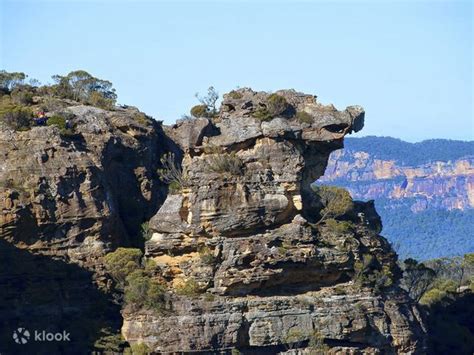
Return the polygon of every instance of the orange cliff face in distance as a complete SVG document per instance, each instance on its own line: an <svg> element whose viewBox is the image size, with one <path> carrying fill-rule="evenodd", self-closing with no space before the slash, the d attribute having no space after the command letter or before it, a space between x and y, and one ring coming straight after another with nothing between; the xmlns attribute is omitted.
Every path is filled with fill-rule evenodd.
<svg viewBox="0 0 474 355"><path fill-rule="evenodd" d="M340 150L331 155L325 175L319 181L325 183L333 183L342 182L351 192L354 198L363 200L385 198L397 200L408 198L425 201L424 203L416 202L412 207L417 211L425 209L428 205L449 210L457 209L462 210L474 208L474 157L470 156L462 157L456 160L427 162L423 164L410 166L404 165L394 159L387 160L376 158L366 151Z"/></svg>

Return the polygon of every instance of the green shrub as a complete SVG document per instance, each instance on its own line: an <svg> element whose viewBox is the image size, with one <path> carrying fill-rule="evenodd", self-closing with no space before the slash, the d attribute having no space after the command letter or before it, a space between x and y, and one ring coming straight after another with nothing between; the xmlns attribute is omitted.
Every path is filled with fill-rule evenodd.
<svg viewBox="0 0 474 355"><path fill-rule="evenodd" d="M226 95L233 99L237 100L242 98L243 96L240 92L233 90Z"/></svg>
<svg viewBox="0 0 474 355"><path fill-rule="evenodd" d="M432 288L423 295L420 300L420 304L427 305L429 306L439 302L448 294L444 291L440 290L436 288Z"/></svg>
<svg viewBox="0 0 474 355"><path fill-rule="evenodd" d="M194 279L190 278L178 287L176 289L176 293L180 295L187 296L196 296L203 293L205 290L199 286L199 285Z"/></svg>
<svg viewBox="0 0 474 355"><path fill-rule="evenodd" d="M133 116L134 121L135 121L139 124L145 126L149 125L150 122L147 116L143 113L139 112L140 113L135 113Z"/></svg>
<svg viewBox="0 0 474 355"><path fill-rule="evenodd" d="M261 106L257 108L252 114L253 117L260 120L261 121L269 121L274 118L273 117L273 116L268 110L265 106Z"/></svg>
<svg viewBox="0 0 474 355"><path fill-rule="evenodd" d="M128 248L119 248L115 251L107 254L104 258L105 265L108 272L117 283L118 287L124 289L126 282L126 278L133 272L140 268L140 262L142 257L142 253L140 249Z"/></svg>
<svg viewBox="0 0 474 355"><path fill-rule="evenodd" d="M283 341L288 350L300 348L304 341L306 341L308 337L306 333L305 333L301 330L297 328L293 328L288 331L288 332L284 338Z"/></svg>
<svg viewBox="0 0 474 355"><path fill-rule="evenodd" d="M349 232L353 229L354 225L352 222L348 221L338 221L332 218L328 219L327 218L324 222L326 225L330 230L339 234L347 233Z"/></svg>
<svg viewBox="0 0 474 355"><path fill-rule="evenodd" d="M101 334L100 338L95 341L94 346L95 350L98 350L102 354L122 353L127 343L121 334L119 332L118 334L114 333L109 329L101 329Z"/></svg>
<svg viewBox="0 0 474 355"><path fill-rule="evenodd" d="M146 308L158 310L162 309L164 304L164 297L165 291L164 287L152 279L141 270L135 270L126 277L126 285L124 291L124 295L126 304L139 308Z"/></svg>
<svg viewBox="0 0 474 355"><path fill-rule="evenodd" d="M101 93L96 91L92 91L89 95L88 100L87 98L87 103L93 106L101 108L107 110L109 110L113 108L115 104L115 99L107 98Z"/></svg>
<svg viewBox="0 0 474 355"><path fill-rule="evenodd" d="M214 265L216 261L216 259L212 250L208 247L204 247L199 250L199 255L200 259L204 264L209 265Z"/></svg>
<svg viewBox="0 0 474 355"><path fill-rule="evenodd" d="M314 186L313 184L313 189L318 196L323 207L320 212L321 217L317 224L319 224L329 218L336 218L345 214L349 212L353 207L353 202L350 193L345 189L334 186L329 186L325 185L321 186Z"/></svg>
<svg viewBox="0 0 474 355"><path fill-rule="evenodd" d="M157 171L160 178L163 182L168 184L169 189L171 193L175 193L179 192L183 188L189 185L188 176L184 173L182 168L175 157L174 153L165 153L160 160L163 167Z"/></svg>
<svg viewBox="0 0 474 355"><path fill-rule="evenodd" d="M214 172L221 173L228 173L233 175L237 175L237 176L242 174L243 167L243 163L241 159L233 152L231 153L213 154L206 158L206 163L209 170Z"/></svg>
<svg viewBox="0 0 474 355"><path fill-rule="evenodd" d="M153 234L149 226L149 222L145 222L141 224L140 229L142 239L146 241L150 240Z"/></svg>
<svg viewBox="0 0 474 355"><path fill-rule="evenodd" d="M320 333L318 331L314 331L309 337L308 347L311 349L310 354L314 355L319 354L323 355L327 354L330 349L330 347L324 343L324 336Z"/></svg>
<svg viewBox="0 0 474 355"><path fill-rule="evenodd" d="M33 113L30 108L24 106L19 104L14 103L12 99L8 94L0 98L0 120L4 122L7 126L14 130L18 131L22 131L26 130L30 128L32 123Z"/></svg>
<svg viewBox="0 0 474 355"><path fill-rule="evenodd" d="M123 353L125 354L130 355L148 355L152 353L151 349L145 344L143 343L135 343L137 344L132 344L130 349L125 349L127 350Z"/></svg>
<svg viewBox="0 0 474 355"><path fill-rule="evenodd" d="M54 115L47 120L47 125L50 126L56 126L61 130L65 130L66 128L66 119L63 117L59 115Z"/></svg>
<svg viewBox="0 0 474 355"><path fill-rule="evenodd" d="M3 114L2 119L6 125L13 129L17 131L23 131L28 130L31 126L33 114L30 109L20 107L16 107L10 111Z"/></svg>
<svg viewBox="0 0 474 355"><path fill-rule="evenodd" d="M47 125L50 126L54 126L58 127L62 136L70 136L74 134L74 130L69 126L68 127L67 119L61 114L62 115L58 114L51 117L47 120Z"/></svg>
<svg viewBox="0 0 474 355"><path fill-rule="evenodd" d="M307 123L309 124L313 123L314 120L312 116L306 112L304 111L300 111L296 113L296 118L299 122L303 123Z"/></svg>
<svg viewBox="0 0 474 355"><path fill-rule="evenodd" d="M208 302L212 302L215 301L215 297L216 298L214 294L210 293L205 293L204 296L204 301Z"/></svg>
<svg viewBox="0 0 474 355"><path fill-rule="evenodd" d="M207 106L203 104L199 105L197 105L191 108L190 113L193 117L199 118L200 117L208 117L209 115L209 111Z"/></svg>
<svg viewBox="0 0 474 355"><path fill-rule="evenodd" d="M276 94L271 94L267 99L267 107L268 111L272 117L274 117L280 115L288 109L289 105L287 101L283 96Z"/></svg>
<svg viewBox="0 0 474 355"><path fill-rule="evenodd" d="M33 88L26 86L21 86L23 87L18 87L12 90L11 95L12 101L20 105L31 105L33 102L33 94L32 90Z"/></svg>

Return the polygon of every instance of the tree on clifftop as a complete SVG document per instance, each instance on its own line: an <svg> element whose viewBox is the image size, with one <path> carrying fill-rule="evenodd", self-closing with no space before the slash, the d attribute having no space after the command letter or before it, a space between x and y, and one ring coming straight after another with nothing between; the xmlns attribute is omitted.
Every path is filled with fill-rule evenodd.
<svg viewBox="0 0 474 355"><path fill-rule="evenodd" d="M113 84L109 81L96 78L87 72L82 70L79 70L71 72L65 76L57 75L51 76L56 83L54 86L54 92L58 97L66 98L85 103L94 104L101 103L101 106L110 106L116 103L115 102L117 97Z"/></svg>
<svg viewBox="0 0 474 355"><path fill-rule="evenodd" d="M24 80L26 79L27 75L22 72L14 72L10 73L4 70L0 70L0 90L4 90L8 92L12 90L17 86L23 84Z"/></svg>

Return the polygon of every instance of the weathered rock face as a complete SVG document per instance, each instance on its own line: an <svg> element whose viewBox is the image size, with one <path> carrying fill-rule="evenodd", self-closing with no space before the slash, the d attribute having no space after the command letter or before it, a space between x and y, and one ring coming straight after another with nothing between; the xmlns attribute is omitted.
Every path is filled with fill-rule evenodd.
<svg viewBox="0 0 474 355"><path fill-rule="evenodd" d="M130 108L107 111L87 106L68 106L64 110L76 116L71 120L75 127L75 135L63 136L57 127L35 127L25 132L13 132L5 128L0 130L0 181L3 186L0 190L2 213L0 217L0 238L22 248L77 262L89 261L94 264L96 258L117 245L129 245L134 243L141 223L150 217L163 201L166 190L160 183L156 174L161 155L168 147L168 140L157 123L150 119L144 119L138 111ZM136 120L138 116L143 120Z"/></svg>
<svg viewBox="0 0 474 355"><path fill-rule="evenodd" d="M101 256L119 246L137 245L140 224L156 213L166 194L166 188L160 181L156 172L160 162L160 156L174 146L163 132L161 125L133 108L118 108L108 111L64 100L58 113L71 115L70 124L74 126L74 135L53 126L36 127L24 132L13 132L5 126L0 126L0 276L0 353L90 353L94 348L94 342L101 336L119 331L121 325L120 306L111 300L111 295L106 292L111 282L105 278ZM51 342L16 345L12 338L12 331L21 326L33 333L33 329L49 332L69 332L71 343Z"/></svg>
<svg viewBox="0 0 474 355"><path fill-rule="evenodd" d="M130 343L144 343L157 352L205 351L236 348L246 353L276 353L296 342L288 340L297 332L301 347L306 347L315 337L323 339L335 353L415 353L423 351L423 332L417 312L408 298L397 286L399 271L396 266L396 257L386 240L378 235L382 226L372 204L356 203L353 210L342 217L341 228L324 224L316 225L319 202L309 185L323 174L330 152L342 147L343 135L362 128L364 115L362 108L355 106L340 112L333 107L320 105L314 97L290 91L276 92L291 105L277 117L263 121L254 117L258 111L267 108L269 95L244 89L225 95L219 115L207 121L200 120L194 129L188 122L172 126L170 136L177 137L184 154L182 164L185 181L179 193L170 195L150 223L154 235L146 245L146 255L157 263L157 271L167 284L172 295L172 308L163 314L125 311L122 332ZM190 297L174 295L174 290L189 284L196 285L205 295ZM359 283L362 274L384 282ZM297 118L302 111L306 113L304 121Z"/></svg>

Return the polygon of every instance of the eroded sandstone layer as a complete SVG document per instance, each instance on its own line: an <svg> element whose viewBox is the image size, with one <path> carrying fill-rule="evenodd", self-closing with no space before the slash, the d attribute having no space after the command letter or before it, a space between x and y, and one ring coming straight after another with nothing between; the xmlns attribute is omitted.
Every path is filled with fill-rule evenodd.
<svg viewBox="0 0 474 355"><path fill-rule="evenodd" d="M182 149L183 183L171 194L149 223L154 235L146 244L146 256L156 262L159 278L166 284L171 295L170 308L161 313L146 311L132 312L125 310L122 333L130 343L144 343L156 352L203 352L239 350L243 353L278 353L297 347L303 352L325 344L331 353L401 353L419 353L423 351L423 330L416 307L397 285L399 274L395 255L387 241L380 236L381 222L371 203L354 203L354 209L339 218L345 227L337 229L324 223L317 224L321 203L309 185L324 174L329 154L342 146L344 135L363 128L364 112L360 106L350 106L343 111L319 104L314 96L288 91L277 91L290 105L274 118L257 114L267 109L270 94L241 89L225 95L219 114L211 119L204 118L179 122L166 131ZM180 295L176 291L189 285L200 291L200 295ZM361 277L372 282L360 282Z"/></svg>
<svg viewBox="0 0 474 355"><path fill-rule="evenodd" d="M68 113L74 126L74 133L63 134L58 127L39 126L23 132L16 132L4 127L0 130L0 172L2 211L0 215L0 238L24 249L76 262L93 264L98 257L115 247L134 244L141 224L155 213L166 193L164 185L159 183L156 171L158 167L161 154L168 150L169 140L163 132L160 125L133 108L117 108L112 112L63 100L64 107L59 109L62 114Z"/></svg>

